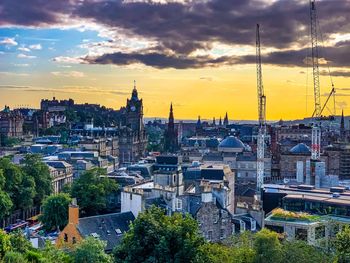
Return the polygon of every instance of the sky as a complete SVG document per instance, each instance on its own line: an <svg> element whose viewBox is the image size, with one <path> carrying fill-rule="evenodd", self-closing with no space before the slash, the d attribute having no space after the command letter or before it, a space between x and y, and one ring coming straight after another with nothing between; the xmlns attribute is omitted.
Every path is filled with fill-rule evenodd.
<svg viewBox="0 0 350 263"><path fill-rule="evenodd" d="M310 36L309 0L65 0L0 0L0 108L7 104L11 107L25 106L38 107L42 98L74 99L78 103L96 103L117 109L124 105L132 90L134 79L144 104L145 117L168 117L171 102L173 103L175 118L185 119L224 117L226 111L232 120L257 120L257 99L255 53L255 37L256 23L260 24L261 45L264 88L267 100L267 119L272 120L301 118L313 114L313 97L312 70L308 62L310 54ZM321 101L322 105L331 89L332 80L336 89L336 112L350 114L350 0L318 0L316 4L319 25ZM332 113L334 106L332 102L325 111L325 115Z"/></svg>

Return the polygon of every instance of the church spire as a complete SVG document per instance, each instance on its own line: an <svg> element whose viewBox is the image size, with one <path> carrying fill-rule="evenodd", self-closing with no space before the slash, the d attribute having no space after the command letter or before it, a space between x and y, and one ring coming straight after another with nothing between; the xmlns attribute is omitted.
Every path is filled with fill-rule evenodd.
<svg viewBox="0 0 350 263"><path fill-rule="evenodd" d="M228 119L228 115L227 112L226 112L223 124L225 125L223 126L227 126L229 123Z"/></svg>
<svg viewBox="0 0 350 263"><path fill-rule="evenodd" d="M345 136L345 126L344 113L342 109L342 113L340 127L340 135L343 140Z"/></svg>
<svg viewBox="0 0 350 263"><path fill-rule="evenodd" d="M216 126L216 121L214 116L213 119L213 126Z"/></svg>
<svg viewBox="0 0 350 263"><path fill-rule="evenodd" d="M220 128L222 125L222 119L220 115L219 124Z"/></svg>
<svg viewBox="0 0 350 263"><path fill-rule="evenodd" d="M132 99L134 100L138 100L138 93L136 87L136 80L134 80L134 85L132 93Z"/></svg>
<svg viewBox="0 0 350 263"><path fill-rule="evenodd" d="M172 102L170 106L169 119L168 126L171 127L169 126L174 126L174 120L173 107Z"/></svg>

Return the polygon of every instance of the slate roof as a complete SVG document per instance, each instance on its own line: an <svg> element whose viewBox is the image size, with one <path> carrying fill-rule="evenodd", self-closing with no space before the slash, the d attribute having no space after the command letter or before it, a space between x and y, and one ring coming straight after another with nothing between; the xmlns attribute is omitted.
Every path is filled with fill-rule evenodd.
<svg viewBox="0 0 350 263"><path fill-rule="evenodd" d="M130 212L126 212L122 213L117 213L109 214L80 218L77 226L78 230L83 237L95 236L104 241L107 241L107 246L105 250L108 252L110 251L120 242L124 232L128 231L130 222L134 221L135 219L134 215Z"/></svg>
<svg viewBox="0 0 350 263"><path fill-rule="evenodd" d="M311 150L310 149L307 145L303 143L300 143L298 144L292 148L291 148L289 152L293 154L311 154Z"/></svg>
<svg viewBox="0 0 350 263"><path fill-rule="evenodd" d="M220 142L219 147L224 148L240 148L244 149L245 147L245 146L242 141L237 138L233 136L229 136L224 139L224 140Z"/></svg>

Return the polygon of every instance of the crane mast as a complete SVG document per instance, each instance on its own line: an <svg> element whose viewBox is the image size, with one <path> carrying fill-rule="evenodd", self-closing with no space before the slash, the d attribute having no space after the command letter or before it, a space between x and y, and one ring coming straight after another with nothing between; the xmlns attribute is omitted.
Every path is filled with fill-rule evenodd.
<svg viewBox="0 0 350 263"><path fill-rule="evenodd" d="M262 186L264 182L264 168L265 136L266 131L265 126L266 102L266 98L264 94L264 91L262 79L261 54L260 47L260 27L257 23L256 30L256 56L257 84L258 104L258 108L259 130L257 140L257 192L259 197Z"/></svg>
<svg viewBox="0 0 350 263"><path fill-rule="evenodd" d="M310 0L310 17L311 39L312 59L313 73L314 95L314 102L315 106L314 115L316 118L316 120L321 118L322 109L320 99L320 92L319 69L319 58L318 47L317 24L317 20L316 7L315 0ZM316 161L320 159L321 147L321 130L318 124L314 124L312 129L311 148L311 159Z"/></svg>

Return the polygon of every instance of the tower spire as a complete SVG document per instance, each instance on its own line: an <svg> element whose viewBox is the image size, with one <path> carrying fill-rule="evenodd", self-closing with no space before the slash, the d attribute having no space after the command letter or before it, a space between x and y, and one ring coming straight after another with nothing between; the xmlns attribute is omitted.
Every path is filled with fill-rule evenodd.
<svg viewBox="0 0 350 263"><path fill-rule="evenodd" d="M132 99L134 100L138 100L138 93L136 87L136 80L134 80L134 84L132 94Z"/></svg>
<svg viewBox="0 0 350 263"><path fill-rule="evenodd" d="M229 124L228 120L228 116L227 111L224 118L224 123L223 121L224 126L227 126Z"/></svg>

